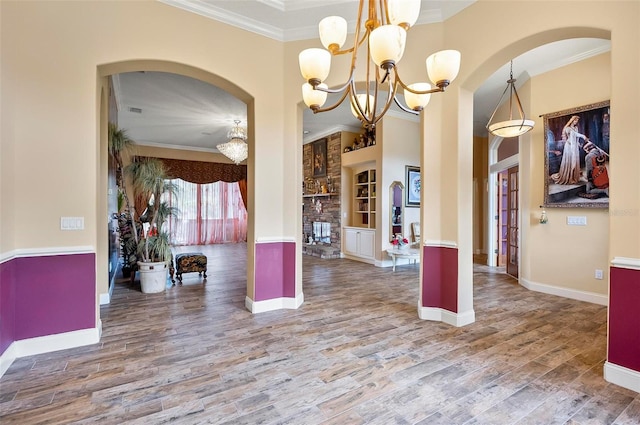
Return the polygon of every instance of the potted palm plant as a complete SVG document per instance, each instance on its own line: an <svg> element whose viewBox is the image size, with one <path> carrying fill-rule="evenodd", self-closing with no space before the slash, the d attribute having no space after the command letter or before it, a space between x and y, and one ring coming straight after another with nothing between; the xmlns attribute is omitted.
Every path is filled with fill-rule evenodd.
<svg viewBox="0 0 640 425"><path fill-rule="evenodd" d="M135 142L129 138L125 130L118 128L114 123L109 123L108 132L108 140L109 152L114 160L116 183L118 187L118 209L117 214L122 260L123 258L122 271L124 277L129 277L131 273L135 276L138 242L141 229L141 224L134 219L133 208L125 186L124 165L124 156L129 157L132 151Z"/></svg>
<svg viewBox="0 0 640 425"><path fill-rule="evenodd" d="M146 201L147 207L138 218L144 227L137 244L137 263L140 279L142 292L149 293L163 292L166 286L168 268L172 258L172 254L169 236L163 229L162 225L168 217L177 213L176 209L169 207L162 199L164 194L175 193L176 187L169 182L165 166L160 160L153 158L132 161L125 169L125 174L131 177L132 188L135 197L140 197Z"/></svg>
<svg viewBox="0 0 640 425"><path fill-rule="evenodd" d="M137 159L124 167L124 155L129 156L135 143L127 136L126 131L110 123L109 128L109 150L115 161L116 167L116 181L120 191L119 201L123 210L118 213L123 260L123 275L126 267L132 271L132 282L137 268L140 273L141 288L144 293L163 292L166 286L167 270L172 258L169 235L161 229L166 219L178 211L162 201L162 195L175 191L175 185L168 182L166 169L161 161L154 158ZM130 190L135 199L144 199L147 208L140 212L136 211L129 195ZM125 184L127 176L130 180L130 185Z"/></svg>

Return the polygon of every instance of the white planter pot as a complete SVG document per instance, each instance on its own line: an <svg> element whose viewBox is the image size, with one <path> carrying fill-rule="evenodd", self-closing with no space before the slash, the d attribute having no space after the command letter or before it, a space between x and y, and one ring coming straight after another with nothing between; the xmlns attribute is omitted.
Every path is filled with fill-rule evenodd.
<svg viewBox="0 0 640 425"><path fill-rule="evenodd" d="M166 262L138 262L138 270L140 274L141 289L143 293L157 293L164 292L166 288L168 268Z"/></svg>

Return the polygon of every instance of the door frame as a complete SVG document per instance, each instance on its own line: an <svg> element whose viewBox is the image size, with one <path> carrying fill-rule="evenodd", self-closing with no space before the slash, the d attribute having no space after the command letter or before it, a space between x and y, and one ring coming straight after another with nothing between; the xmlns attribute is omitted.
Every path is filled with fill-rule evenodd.
<svg viewBox="0 0 640 425"><path fill-rule="evenodd" d="M518 280L520 265L520 224L521 219L520 206L520 196L519 198L520 189L519 166L517 165L507 169L507 240L506 273ZM516 261L512 263L511 255L513 243L512 242L511 234L514 226L516 230L515 246L516 248ZM512 208L513 193L515 192L515 208ZM515 209L515 225L513 225L513 217L512 213ZM513 183L512 178L515 174L515 190Z"/></svg>
<svg viewBox="0 0 640 425"><path fill-rule="evenodd" d="M485 232L487 251L487 265L493 267L497 267L497 258L495 254L497 247L497 238L494 237L494 231L498 225L498 221L495 217L498 206L497 203L497 197L498 191L497 187L498 181L498 173L506 170L514 166L519 165L519 153L497 162L498 154L498 148L503 140L503 137L494 137L490 142L488 156L489 175L488 184L488 206L486 226L489 231ZM521 194L519 193L518 205L521 206ZM520 240L517 245L520 247ZM520 259L520 252L518 256Z"/></svg>

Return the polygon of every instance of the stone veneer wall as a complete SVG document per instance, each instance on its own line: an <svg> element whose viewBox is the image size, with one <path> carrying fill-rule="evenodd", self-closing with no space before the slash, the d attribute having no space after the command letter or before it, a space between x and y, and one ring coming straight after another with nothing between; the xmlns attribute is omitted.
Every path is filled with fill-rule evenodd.
<svg viewBox="0 0 640 425"><path fill-rule="evenodd" d="M333 192L330 197L325 196L316 198L322 205L322 213L317 212L311 198L303 197L303 234L312 232L312 223L318 221L331 223L331 244L303 245L303 253L326 258L338 258L341 250L341 211L340 207L341 181L341 133L337 132L327 137L327 176L330 176L333 186ZM303 181L309 178L313 179L312 160L312 142L303 146ZM322 177L317 179L322 184L326 184L328 178ZM311 194L305 191L305 195Z"/></svg>

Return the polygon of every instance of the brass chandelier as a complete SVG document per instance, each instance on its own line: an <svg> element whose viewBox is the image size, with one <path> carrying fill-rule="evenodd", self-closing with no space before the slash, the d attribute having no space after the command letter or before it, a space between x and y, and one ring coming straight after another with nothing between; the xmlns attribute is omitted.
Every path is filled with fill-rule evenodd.
<svg viewBox="0 0 640 425"><path fill-rule="evenodd" d="M429 102L431 93L442 92L458 75L460 64L460 52L453 50L444 50L433 54L426 59L427 74L435 87L425 81L406 85L398 75L398 63L402 58L405 46L407 32L415 23L420 13L420 0L369 0L367 14L363 18L364 0L360 0L353 46L345 50L341 49L346 40L347 30L347 22L343 17L331 16L323 19L319 25L320 40L327 50L316 48L306 49L299 54L299 63L302 76L307 82L303 84L302 89L305 104L315 113L333 110L349 96L352 114L362 121L364 127L372 129L388 110L394 101L402 111L417 115ZM342 87L330 90L324 82L329 75L332 55L352 54L349 77ZM366 44L367 57L365 86L363 92L357 92L354 77L358 50ZM331 106L322 108L329 94L341 94L337 102ZM403 90L405 106L397 98L399 85Z"/></svg>

